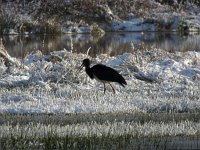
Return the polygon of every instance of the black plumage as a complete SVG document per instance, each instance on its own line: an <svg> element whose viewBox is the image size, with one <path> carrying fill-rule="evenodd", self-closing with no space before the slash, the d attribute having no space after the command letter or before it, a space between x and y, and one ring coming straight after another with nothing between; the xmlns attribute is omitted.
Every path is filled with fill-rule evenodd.
<svg viewBox="0 0 200 150"><path fill-rule="evenodd" d="M88 75L91 79L96 79L98 81L102 82L104 85L104 94L106 89L105 87L105 83L108 83L111 87L114 93L115 93L115 89L113 87L110 82L116 82L120 84L121 86L125 87L126 84L127 86L127 84L124 78L115 70L102 64L97 64L90 68L90 60L88 59L84 59L82 64L80 70L84 67L85 67L85 70Z"/></svg>

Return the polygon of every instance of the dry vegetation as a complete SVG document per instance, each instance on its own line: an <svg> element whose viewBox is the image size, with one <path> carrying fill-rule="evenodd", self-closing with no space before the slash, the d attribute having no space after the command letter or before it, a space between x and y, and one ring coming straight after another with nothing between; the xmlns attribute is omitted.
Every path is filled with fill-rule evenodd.
<svg viewBox="0 0 200 150"><path fill-rule="evenodd" d="M49 1L43 0L34 0L30 1L21 1L5 2L0 1L1 5L0 16L0 33L2 34L9 33L9 29L13 29L21 33L28 32L30 31L36 33L54 33L59 32L57 27L64 24L70 24L70 22L74 22L82 25L87 24L91 24L95 22L107 22L114 19L124 19L132 15L143 17L149 17L152 13L162 11L180 11L184 9L187 4L193 4L200 5L198 0L194 0L180 1L176 2L173 0L169 1L161 0L132 0L128 1L122 0L118 1L112 0L89 0L85 1L79 0L68 1L60 0L53 0Z"/></svg>

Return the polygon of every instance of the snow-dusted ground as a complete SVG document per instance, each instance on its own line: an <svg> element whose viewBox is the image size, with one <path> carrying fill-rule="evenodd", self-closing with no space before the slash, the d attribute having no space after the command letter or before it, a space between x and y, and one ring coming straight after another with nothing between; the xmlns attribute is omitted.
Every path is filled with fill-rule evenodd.
<svg viewBox="0 0 200 150"><path fill-rule="evenodd" d="M116 90L116 94L112 94L112 90L108 85L105 95L103 92L103 85L95 81L89 79L84 70L77 74L78 67L81 65L83 59L87 57L85 54L77 54L71 53L65 50L54 52L47 56L42 55L39 51L36 53L28 55L24 60L18 60L18 65L11 66L9 69L2 63L0 67L0 112L15 112L24 113L28 112L47 113L69 113L92 112L128 112L132 111L147 112L169 112L173 111L178 112L199 112L200 104L200 52L194 52L194 51L170 53L159 49L152 49L143 51L135 50L134 54L125 53L122 55L114 57L109 57L102 55L92 59L93 63L103 63L116 69L122 74L127 81L128 85L124 88L117 84L113 84ZM136 79L137 76L153 81L152 83Z"/></svg>

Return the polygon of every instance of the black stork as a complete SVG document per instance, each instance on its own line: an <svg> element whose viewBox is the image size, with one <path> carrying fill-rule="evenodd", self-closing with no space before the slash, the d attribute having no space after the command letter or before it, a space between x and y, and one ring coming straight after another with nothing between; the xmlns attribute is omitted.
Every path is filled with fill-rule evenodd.
<svg viewBox="0 0 200 150"><path fill-rule="evenodd" d="M106 90L105 85L105 83L108 83L111 87L114 93L115 93L115 90L111 84L111 82L116 82L120 84L121 86L125 87L126 84L127 86L127 84L124 78L115 70L102 64L97 64L90 68L90 61L88 58L84 59L81 66L80 67L79 72L84 66L85 68L85 70L88 76L92 79L96 79L98 81L102 82L104 85L104 95Z"/></svg>

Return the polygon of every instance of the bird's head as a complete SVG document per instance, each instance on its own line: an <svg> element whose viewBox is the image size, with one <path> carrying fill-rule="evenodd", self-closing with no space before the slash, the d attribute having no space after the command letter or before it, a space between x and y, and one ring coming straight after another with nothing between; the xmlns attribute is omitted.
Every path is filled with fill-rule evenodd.
<svg viewBox="0 0 200 150"><path fill-rule="evenodd" d="M90 60L87 58L83 60L82 65L82 66L87 67L91 66L90 65Z"/></svg>
<svg viewBox="0 0 200 150"><path fill-rule="evenodd" d="M82 64L79 69L78 72L79 73L82 69L84 67L88 68L90 65L90 60L87 58L83 60Z"/></svg>

